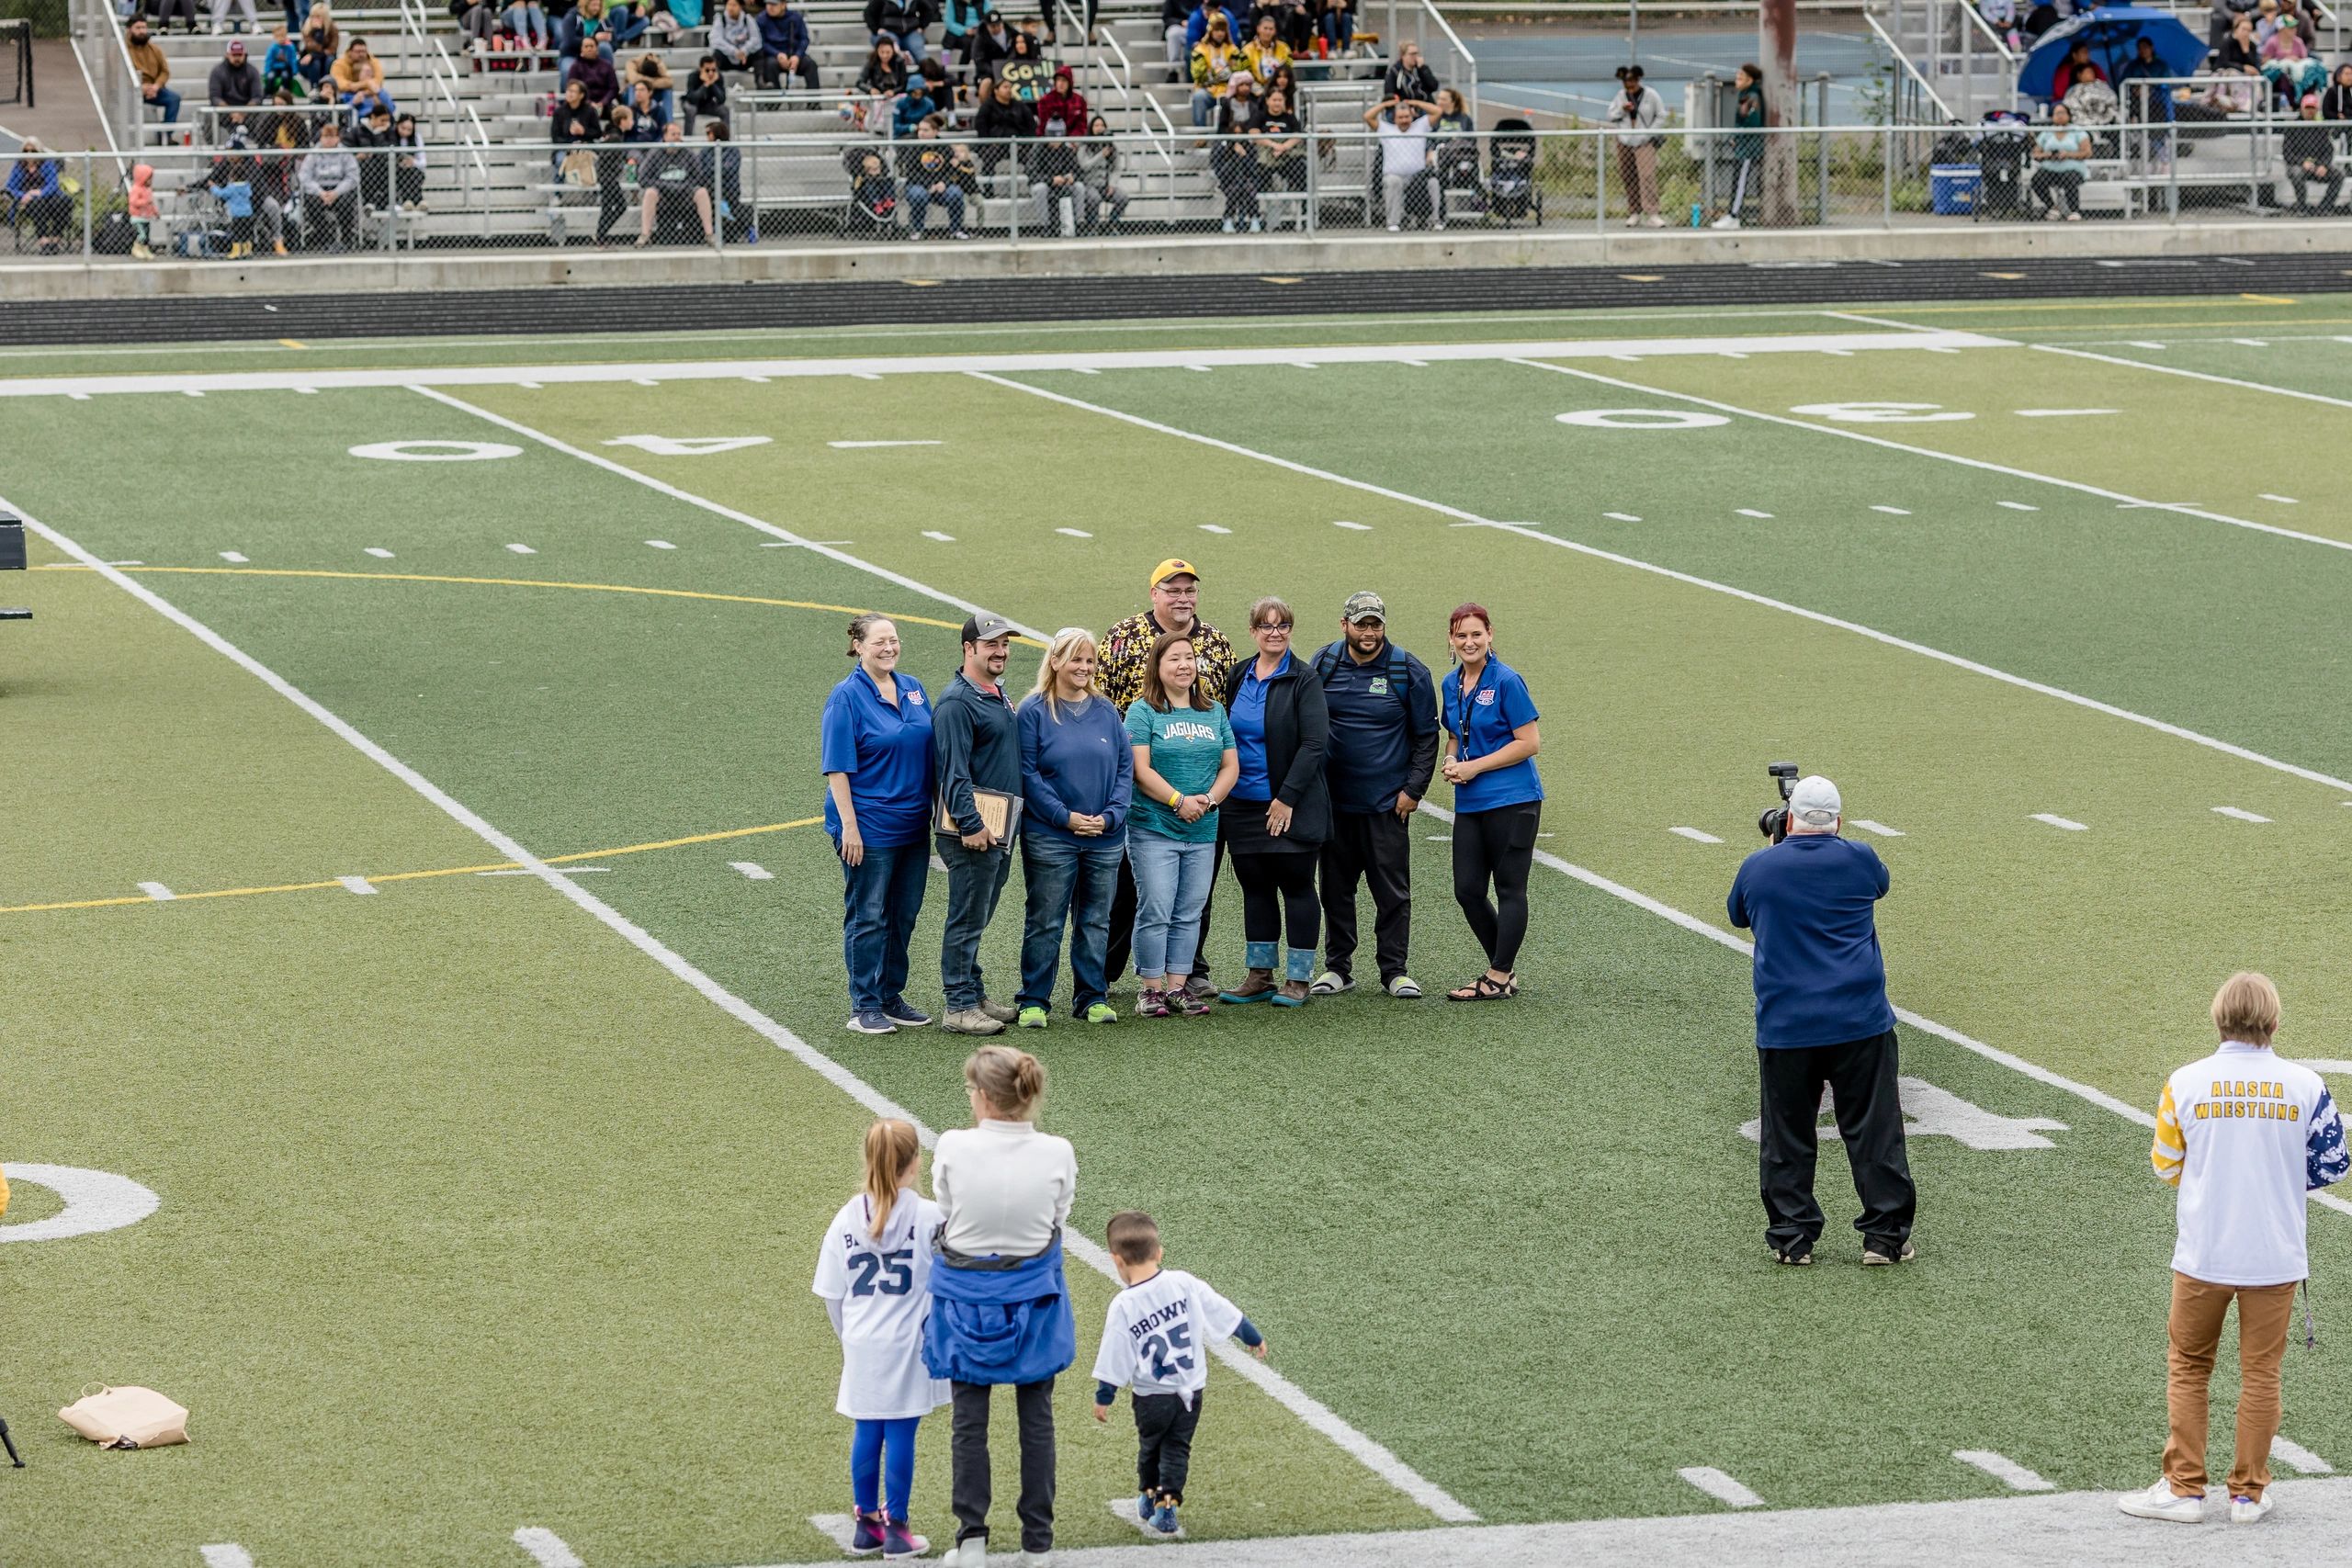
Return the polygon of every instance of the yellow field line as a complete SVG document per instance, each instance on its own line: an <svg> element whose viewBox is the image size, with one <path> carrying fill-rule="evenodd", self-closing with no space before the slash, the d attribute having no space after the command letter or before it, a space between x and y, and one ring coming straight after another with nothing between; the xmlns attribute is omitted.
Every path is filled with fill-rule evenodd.
<svg viewBox="0 0 2352 1568"><path fill-rule="evenodd" d="M144 895L0 907L0 915L55 911L334 889L345 886L338 878L314 882L208 890L176 894L171 900L155 899ZM657 840L605 850L542 857L542 864L559 865L790 830L821 823L822 817L811 817L785 822ZM363 876L370 884L386 884L523 869L517 862L503 862Z"/></svg>

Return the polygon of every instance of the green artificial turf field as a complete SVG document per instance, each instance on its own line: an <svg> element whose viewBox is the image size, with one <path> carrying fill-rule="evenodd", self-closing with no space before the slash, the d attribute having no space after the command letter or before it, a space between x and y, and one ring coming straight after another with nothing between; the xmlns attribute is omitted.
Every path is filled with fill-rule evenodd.
<svg viewBox="0 0 2352 1568"><path fill-rule="evenodd" d="M1435 662L1449 606L1479 598L1544 710L1545 852L1519 1002L1471 1010L1355 994L1303 1011L1029 1036L1055 1077L1047 1121L1080 1148L1081 1231L1132 1205L1269 1332L1280 1381L1256 1388L1220 1365L1185 1523L1200 1538L1681 1513L1720 1506L1682 1472L1719 1470L1776 1507L1995 1496L2005 1483L1954 1454L1992 1451L2065 1489L2143 1485L2158 1446L2170 1193L2148 1174L2144 1120L2165 1072L2205 1049L2211 987L2242 964L2280 980L2290 1055L2351 1058L2352 987L2340 960L2352 730L2341 637L2352 526L2332 471L2352 416L2351 297L1909 308L852 333L631 344L522 341L0 356L0 499L42 526L34 572L0 581L37 619L0 628L6 1076L0 1158L127 1175L162 1201L126 1227L7 1247L0 1404L33 1463L0 1476L6 1568L184 1562L233 1541L258 1565L526 1562L517 1529L549 1531L591 1568L819 1561L846 1491L835 1349L808 1275L876 1104L956 1125L964 1041L844 1032L837 869L820 828L815 723L855 609L897 615L912 672L944 681L967 604L1042 632L1130 614L1159 557L1199 562L1206 617L1233 630L1258 592L1290 597L1314 646L1354 588L1385 594L1396 637ZM1895 876L1881 921L1904 1032L1923 1257L1905 1270L1860 1270L1841 1153L1824 1149L1825 1269L1774 1270L1759 1240L1747 976L1721 906L1778 758L1830 774ZM1093 1428L1078 1376L1062 1386L1061 1539L1118 1543L1130 1438ZM88 1380L153 1383L195 1411L187 1449L100 1455L48 1416ZM1417 845L1414 971L1433 993L1480 967L1447 892L1445 818L1432 811ZM2287 1435L2352 1464L2352 1385L2337 1358L2293 1358ZM916 1524L946 1536L944 1420L922 1441ZM2352 1262L2352 1207L2312 1214L2322 1288ZM25 1179L1 1235L58 1216L57 1195ZM935 1002L936 897L916 938L916 999ZM1073 1266L1088 1358L1109 1281ZM1013 969L1017 889L983 959Z"/></svg>

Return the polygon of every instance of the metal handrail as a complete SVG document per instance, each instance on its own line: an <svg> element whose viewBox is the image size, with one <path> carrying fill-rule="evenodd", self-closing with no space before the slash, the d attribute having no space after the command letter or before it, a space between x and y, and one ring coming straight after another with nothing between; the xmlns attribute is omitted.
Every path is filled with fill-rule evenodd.
<svg viewBox="0 0 2352 1568"><path fill-rule="evenodd" d="M1898 43L1873 14L1865 13L1864 21L1873 35L1928 99L1934 104L1945 121L1960 118Z"/></svg>
<svg viewBox="0 0 2352 1568"><path fill-rule="evenodd" d="M1421 7L1434 23L1455 57L1462 62L1464 69L1461 74L1467 79L1466 90L1457 86L1466 100L1468 110L1475 117L1479 113L1477 61L1446 19L1435 0L1419 0ZM1397 45L1391 39L1388 44L1392 53Z"/></svg>

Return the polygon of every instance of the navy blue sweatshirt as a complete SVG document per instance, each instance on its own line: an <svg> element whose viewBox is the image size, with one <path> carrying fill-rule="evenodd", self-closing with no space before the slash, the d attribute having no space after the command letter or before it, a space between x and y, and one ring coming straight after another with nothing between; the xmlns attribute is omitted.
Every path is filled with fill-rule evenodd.
<svg viewBox="0 0 2352 1568"><path fill-rule="evenodd" d="M1022 781L1027 826L1087 848L1122 845L1132 796L1133 752L1119 710L1105 698L1091 695L1080 705L1058 703L1058 721L1041 694L1025 699L1018 712ZM1106 816L1106 829L1100 837L1080 838L1067 826L1071 813Z"/></svg>
<svg viewBox="0 0 2352 1568"><path fill-rule="evenodd" d="M1883 962L1874 925L1874 904L1892 886L1889 871L1871 847L1828 834L1805 834L1749 854L1737 872L1726 903L1731 925L1755 931L1754 986L1758 1048L1770 1049L1836 1044L1865 1039L1894 1030L1895 1020L1886 994Z"/></svg>
<svg viewBox="0 0 2352 1568"><path fill-rule="evenodd" d="M975 786L1016 795L1023 792L1020 747L1015 711L1001 689L993 695L978 688L959 671L934 700L933 720L936 785L935 795L966 835L979 832L983 824L970 794Z"/></svg>

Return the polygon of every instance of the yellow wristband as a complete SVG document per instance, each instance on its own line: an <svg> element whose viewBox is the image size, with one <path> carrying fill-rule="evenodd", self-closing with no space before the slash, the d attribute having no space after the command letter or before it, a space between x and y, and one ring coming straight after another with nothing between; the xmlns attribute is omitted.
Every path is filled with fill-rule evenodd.
<svg viewBox="0 0 2352 1568"><path fill-rule="evenodd" d="M1181 792L1172 790L1166 804L1170 809L1180 809L1183 797Z"/></svg>

